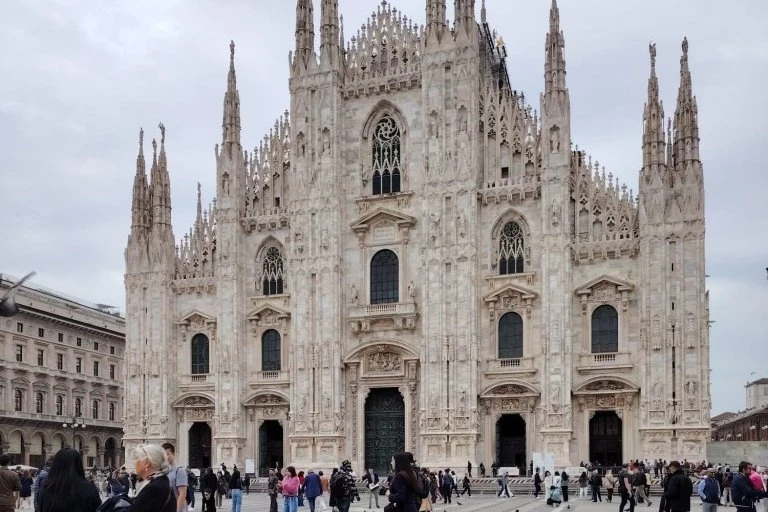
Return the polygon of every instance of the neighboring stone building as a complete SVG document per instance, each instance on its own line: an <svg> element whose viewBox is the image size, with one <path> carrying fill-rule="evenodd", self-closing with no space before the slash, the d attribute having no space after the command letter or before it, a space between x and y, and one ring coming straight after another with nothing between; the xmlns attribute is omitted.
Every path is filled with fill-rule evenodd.
<svg viewBox="0 0 768 512"><path fill-rule="evenodd" d="M71 298L35 285L27 284L19 288L16 299L21 311L13 317L0 319L0 451L11 454L13 463L38 466L64 446L71 446L81 451L85 466L117 466L123 461L122 448L123 360L125 346L125 319L81 300ZM74 416L86 427L74 429L62 427ZM14 283L6 278L0 278L0 297Z"/></svg>
<svg viewBox="0 0 768 512"><path fill-rule="evenodd" d="M240 106L232 44L221 144L216 146L217 200L203 213L199 191L196 222L179 243L172 232L169 175L163 126L159 146L154 141L150 183L140 143L126 262L128 368L126 379L126 448L145 440L178 442L180 461L197 467L255 459L259 468L290 463L303 467L329 467L348 457L356 467L386 468L394 451L408 449L427 466L501 465L527 467L535 452L552 452L559 466L586 460L614 463L636 457L699 460L705 456L710 410L708 304L705 277L704 193L696 106L684 39L675 121L666 127L658 89L653 45L645 111L638 198L572 144L569 96L558 9L553 0L544 58L545 85L537 111L514 91L506 70L504 44L488 27L484 5L476 21L474 0L456 0L453 26L446 26L446 0L426 0L427 24L419 28L385 1L346 46L336 0L321 0L320 52L316 52L312 1L297 1L296 46L291 54L290 107L251 154L240 140Z"/></svg>
<svg viewBox="0 0 768 512"><path fill-rule="evenodd" d="M746 408L751 409L766 406L768 406L768 378L762 378L751 382L746 385Z"/></svg>

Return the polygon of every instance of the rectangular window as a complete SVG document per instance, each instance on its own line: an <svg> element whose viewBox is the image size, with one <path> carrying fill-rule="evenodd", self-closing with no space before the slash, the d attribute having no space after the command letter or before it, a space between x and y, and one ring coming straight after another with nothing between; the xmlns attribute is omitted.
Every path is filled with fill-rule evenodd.
<svg viewBox="0 0 768 512"><path fill-rule="evenodd" d="M93 375L98 377L99 373L99 363L98 361L94 361L93 364Z"/></svg>
<svg viewBox="0 0 768 512"><path fill-rule="evenodd" d="M81 347L82 345L82 339L79 337L77 337L76 340L76 346Z"/></svg>
<svg viewBox="0 0 768 512"><path fill-rule="evenodd" d="M17 362L23 362L24 354L24 347L21 345L16 345L15 357Z"/></svg>
<svg viewBox="0 0 768 512"><path fill-rule="evenodd" d="M44 352L42 349L38 349L37 352L37 365L40 366L44 366Z"/></svg>
<svg viewBox="0 0 768 512"><path fill-rule="evenodd" d="M109 420L111 421L115 421L115 403L111 402L109 404Z"/></svg>
<svg viewBox="0 0 768 512"><path fill-rule="evenodd" d="M114 355L115 353L115 348L114 346L110 346L110 350L109 351L111 355Z"/></svg>
<svg viewBox="0 0 768 512"><path fill-rule="evenodd" d="M45 336L45 332L44 328L38 328L38 337L43 338Z"/></svg>
<svg viewBox="0 0 768 512"><path fill-rule="evenodd" d="M62 333L58 333L58 340L59 342L63 342L64 340L64 334Z"/></svg>
<svg viewBox="0 0 768 512"><path fill-rule="evenodd" d="M56 399L56 415L62 416L63 412L63 397L59 394Z"/></svg>
<svg viewBox="0 0 768 512"><path fill-rule="evenodd" d="M18 333L23 333L23 323L21 322L17 322L16 328Z"/></svg>
<svg viewBox="0 0 768 512"><path fill-rule="evenodd" d="M99 401L97 400L93 400L92 407L92 418L94 419L98 419L99 415Z"/></svg>
<svg viewBox="0 0 768 512"><path fill-rule="evenodd" d="M22 411L23 407L23 393L21 390L17 389L14 393L14 407L15 411L19 412Z"/></svg>
<svg viewBox="0 0 768 512"><path fill-rule="evenodd" d="M99 343L97 342L93 342L93 348L96 352L97 351L99 350Z"/></svg>
<svg viewBox="0 0 768 512"><path fill-rule="evenodd" d="M82 369L82 358L78 358L80 357L76 358L76 371L77 373L81 373Z"/></svg>
<svg viewBox="0 0 768 512"><path fill-rule="evenodd" d="M64 368L64 361L63 363L64 358L63 354L59 354L61 353L57 354L57 369L59 370L63 370Z"/></svg>
<svg viewBox="0 0 768 512"><path fill-rule="evenodd" d="M509 178L509 167L503 166L505 167L501 167L501 177L502 179L506 179Z"/></svg>
<svg viewBox="0 0 768 512"><path fill-rule="evenodd" d="M111 364L109 368L109 373L110 379L114 380L115 378L115 365L113 364Z"/></svg>

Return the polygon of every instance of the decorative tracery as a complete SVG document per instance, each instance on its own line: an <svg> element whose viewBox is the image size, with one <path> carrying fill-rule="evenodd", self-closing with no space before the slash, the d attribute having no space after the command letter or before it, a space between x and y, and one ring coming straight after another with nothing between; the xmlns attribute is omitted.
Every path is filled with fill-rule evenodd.
<svg viewBox="0 0 768 512"><path fill-rule="evenodd" d="M374 129L373 136L372 159L372 193L375 195L391 193L400 191L400 165L401 143L400 130L394 118L386 114L379 122Z"/></svg>
<svg viewBox="0 0 768 512"><path fill-rule="evenodd" d="M274 295L283 293L284 275L283 259L279 249L275 247L269 247L266 252L262 264L262 289L263 295Z"/></svg>
<svg viewBox="0 0 768 512"><path fill-rule="evenodd" d="M524 270L524 235L518 223L511 221L506 223L500 236L499 247L499 274L509 274L522 273Z"/></svg>

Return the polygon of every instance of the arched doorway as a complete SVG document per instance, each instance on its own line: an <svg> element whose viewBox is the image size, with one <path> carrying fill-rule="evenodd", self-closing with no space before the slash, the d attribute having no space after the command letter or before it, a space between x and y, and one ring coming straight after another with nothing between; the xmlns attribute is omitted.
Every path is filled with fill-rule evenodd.
<svg viewBox="0 0 768 512"><path fill-rule="evenodd" d="M496 461L500 467L519 467L522 475L526 468L526 421L518 414L505 414L500 417L496 423Z"/></svg>
<svg viewBox="0 0 768 512"><path fill-rule="evenodd" d="M44 440L42 435L39 431L31 437L29 465L36 467L42 467L45 459L44 452Z"/></svg>
<svg viewBox="0 0 768 512"><path fill-rule="evenodd" d="M622 453L622 421L618 416L615 411L597 411L590 420L589 425L589 461L593 463L598 463L604 466L614 466L621 465L623 460Z"/></svg>
<svg viewBox="0 0 768 512"><path fill-rule="evenodd" d="M283 463L283 428L279 421L275 420L265 420L259 428L259 466L258 470L260 476L268 476L269 468L282 467Z"/></svg>
<svg viewBox="0 0 768 512"><path fill-rule="evenodd" d="M371 468L381 475L385 475L389 472L392 455L405 450L405 407L404 400L397 388L380 388L371 390L365 404L365 468Z"/></svg>
<svg viewBox="0 0 768 512"><path fill-rule="evenodd" d="M13 431L9 437L9 442L8 453L11 459L11 465L26 464L24 449L24 438L20 431Z"/></svg>
<svg viewBox="0 0 768 512"><path fill-rule="evenodd" d="M105 444L104 459L104 464L108 467L117 468L119 462L117 458L117 444L114 438L111 437L106 440Z"/></svg>
<svg viewBox="0 0 768 512"><path fill-rule="evenodd" d="M210 425L205 422L194 422L189 431L189 440L188 444L189 462L189 467L199 469L211 468L211 441L212 437Z"/></svg>

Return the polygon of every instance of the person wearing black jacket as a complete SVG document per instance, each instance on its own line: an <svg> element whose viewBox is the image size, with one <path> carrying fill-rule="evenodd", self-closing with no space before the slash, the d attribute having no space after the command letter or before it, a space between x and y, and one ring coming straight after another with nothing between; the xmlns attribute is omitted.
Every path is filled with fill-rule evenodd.
<svg viewBox="0 0 768 512"><path fill-rule="evenodd" d="M670 474L663 494L666 505L671 512L690 512L690 499L693 489L692 483L689 477L684 474L678 461L671 461L668 466L668 470Z"/></svg>
<svg viewBox="0 0 768 512"><path fill-rule="evenodd" d="M731 497L732 501L737 508L739 512L749 512L755 510L755 501L768 496L768 493L761 493L755 490L752 486L749 479L753 469L752 464L746 461L742 461L739 465L738 472L733 475L733 479L731 485Z"/></svg>
<svg viewBox="0 0 768 512"><path fill-rule="evenodd" d="M72 448L63 448L54 455L49 474L42 487L38 502L41 512L94 512L102 502L98 491L86 478L80 453Z"/></svg>
<svg viewBox="0 0 768 512"><path fill-rule="evenodd" d="M202 512L216 512L215 494L218 485L218 480L216 476L213 472L212 468L208 468L205 473L201 478L202 508Z"/></svg>
<svg viewBox="0 0 768 512"><path fill-rule="evenodd" d="M419 508L418 487L418 479L414 470L411 466L411 461L412 457L409 453L403 452L398 452L393 457L394 461L395 475L391 483L389 490L389 501L396 506L397 512L418 512Z"/></svg>

